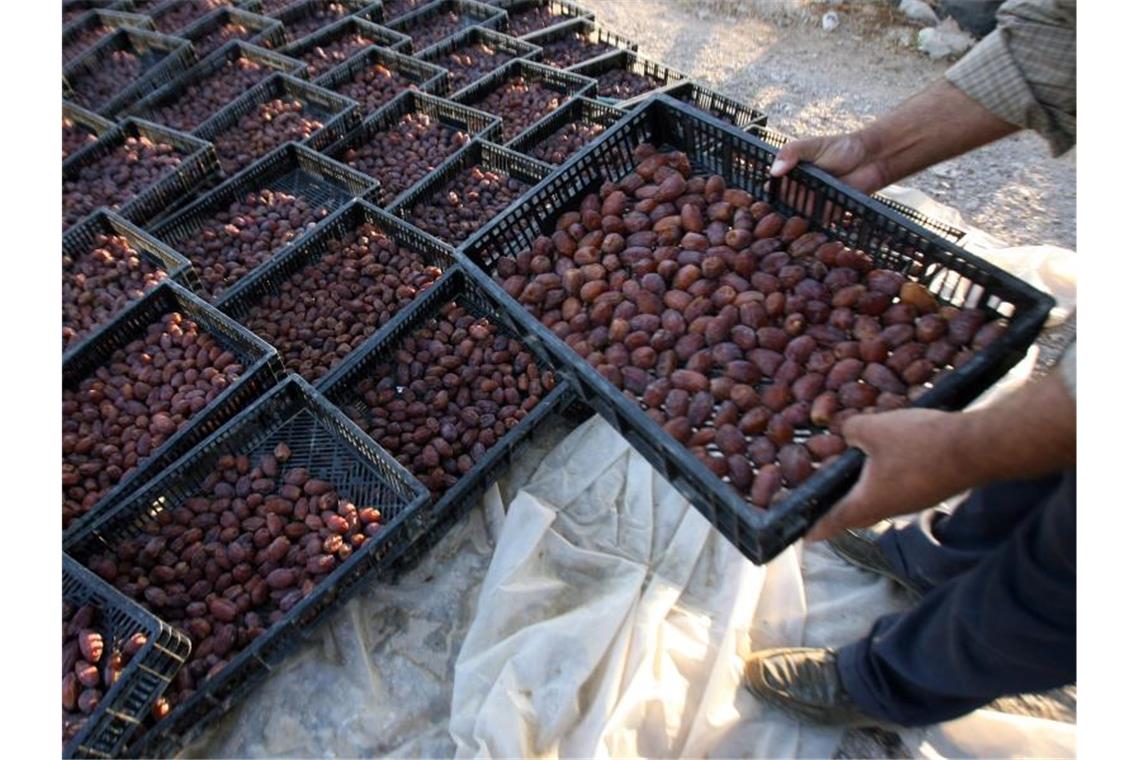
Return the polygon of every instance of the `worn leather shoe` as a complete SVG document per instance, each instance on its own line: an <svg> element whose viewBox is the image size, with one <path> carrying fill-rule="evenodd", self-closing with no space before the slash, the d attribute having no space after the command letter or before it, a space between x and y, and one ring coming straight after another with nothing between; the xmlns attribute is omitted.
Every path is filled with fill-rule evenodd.
<svg viewBox="0 0 1140 760"><path fill-rule="evenodd" d="M892 567L877 542L883 531L890 528L890 523L884 521L870 528L856 529L847 529L828 541L834 552L849 563L858 567L888 578L900 585L916 598L920 598L929 589L914 580L898 574Z"/></svg>
<svg viewBox="0 0 1140 760"><path fill-rule="evenodd" d="M823 725L846 726L857 728L871 727L898 730L898 726L866 714L851 700L841 684L834 650L821 648L775 648L754 652L745 660L744 679L746 687L754 696L783 710L796 718Z"/></svg>

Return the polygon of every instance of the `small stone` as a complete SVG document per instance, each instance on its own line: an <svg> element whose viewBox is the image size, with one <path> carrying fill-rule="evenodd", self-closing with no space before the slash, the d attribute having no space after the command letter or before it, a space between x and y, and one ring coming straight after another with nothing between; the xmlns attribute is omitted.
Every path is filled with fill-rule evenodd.
<svg viewBox="0 0 1140 760"><path fill-rule="evenodd" d="M836 29L839 25L840 19L838 14L832 10L823 15L821 22L821 26L825 32L830 32Z"/></svg>
<svg viewBox="0 0 1140 760"><path fill-rule="evenodd" d="M975 43L973 38L961 30L953 19L948 18L936 27L928 27L918 32L918 49L936 60L952 56L960 56L969 50Z"/></svg>
<svg viewBox="0 0 1140 760"><path fill-rule="evenodd" d="M899 4L899 10L911 20L919 23L925 26L937 26L939 23L939 18L930 5L922 0L902 0Z"/></svg>

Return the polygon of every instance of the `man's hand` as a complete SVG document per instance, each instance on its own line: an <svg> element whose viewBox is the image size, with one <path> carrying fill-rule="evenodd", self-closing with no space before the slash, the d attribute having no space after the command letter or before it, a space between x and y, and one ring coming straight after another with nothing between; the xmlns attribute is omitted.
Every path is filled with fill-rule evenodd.
<svg viewBox="0 0 1140 760"><path fill-rule="evenodd" d="M860 415L848 420L842 431L849 445L861 449L867 457L857 484L806 534L809 541L828 539L848 528L868 527L883 519L920 510L935 505L971 486L959 455L960 444L956 441L958 422L962 415L923 409L905 409L871 415Z"/></svg>
<svg viewBox="0 0 1140 760"><path fill-rule="evenodd" d="M812 163L862 192L870 194L889 184L885 166L873 156L862 133L857 132L847 134L806 138L790 142L780 149L772 166L771 173L773 177L782 177L801 161Z"/></svg>
<svg viewBox="0 0 1140 760"><path fill-rule="evenodd" d="M807 540L825 540L848 528L869 526L881 519L922 510L967 489L1000 480L1028 479L1076 467L1076 403L1056 371L1042 380L1030 382L991 405L967 412L952 413L920 409L909 409L852 417L842 428L849 445L861 449L868 456L857 484L806 535Z"/></svg>

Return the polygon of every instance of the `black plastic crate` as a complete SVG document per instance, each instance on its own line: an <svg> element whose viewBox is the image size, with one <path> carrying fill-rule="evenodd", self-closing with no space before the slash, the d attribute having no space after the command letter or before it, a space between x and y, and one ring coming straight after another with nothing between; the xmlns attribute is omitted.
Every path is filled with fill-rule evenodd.
<svg viewBox="0 0 1140 760"><path fill-rule="evenodd" d="M97 211L72 228L62 239L62 256L67 257L77 257L89 252L98 234L123 236L140 256L156 269L164 273L167 279L186 285L188 277L192 277L190 263L186 258L141 229L113 212ZM115 315L111 315L107 320L86 330L85 335L93 332L113 319Z"/></svg>
<svg viewBox="0 0 1140 760"><path fill-rule="evenodd" d="M500 87L516 77L521 77L528 82L536 82L547 88L564 94L566 102L577 96L592 97L596 91L597 84L595 80L576 74L525 60L515 60L450 96L452 100L501 117L480 104ZM511 132L505 125L501 140L508 141L518 136L533 123Z"/></svg>
<svg viewBox="0 0 1140 760"><path fill-rule="evenodd" d="M444 87L447 73L444 69L391 50L371 45L335 68L318 78L315 83L333 92L340 93L361 71L378 64L394 72L411 84L403 92L413 89L430 94L439 94ZM370 110L367 104L358 100L361 112L366 116L391 103L393 98ZM340 95L346 98L350 96Z"/></svg>
<svg viewBox="0 0 1140 760"><path fill-rule="evenodd" d="M103 37L118 28L129 27L153 31L154 27L151 19L144 15L104 9L97 9L86 12L62 30L63 63L65 64L77 57Z"/></svg>
<svg viewBox="0 0 1140 760"><path fill-rule="evenodd" d="M343 239L367 222L383 230L386 235L400 247L411 251L428 266L434 266L444 271L455 264L454 251L399 219L366 202L357 200L323 221L302 241L271 260L250 274L222 300L217 303L217 308L239 322L245 323L250 311L265 298L277 294L282 283L327 255L329 242ZM330 371L352 358L355 350L335 363ZM321 377L307 378L310 382L319 383ZM366 336L359 349L375 331ZM396 317L394 313L388 321Z"/></svg>
<svg viewBox="0 0 1140 760"><path fill-rule="evenodd" d="M424 113L454 132L463 131L473 140L477 138L492 139L497 137L502 124L498 118L442 98L414 91L405 91L376 112L344 138L323 151L326 155L354 169L351 159L346 157L347 152L370 142L378 134L386 131L407 114ZM425 174L405 182L402 186L392 187L381 183L380 177L372 177L379 183L370 195L377 206L385 206L425 176ZM355 169L365 173L363 169Z"/></svg>
<svg viewBox="0 0 1140 760"><path fill-rule="evenodd" d="M425 488L312 387L296 376L289 376L252 404L87 528L64 542L66 551L81 562L141 532L161 513L201 494L199 484L222 455L247 455L256 461L282 440L291 448L290 466L303 466L358 505L379 508L386 526L343 562L277 622L231 659L222 671L202 684L190 699L178 705L128 750L133 757L172 757L262 681L299 643L362 585L376 578L376 570L393 562L413 538L428 497Z"/></svg>
<svg viewBox="0 0 1140 760"><path fill-rule="evenodd" d="M349 17L356 17L379 24L383 21L383 3L375 0L299 0L283 9L266 14L280 21L285 28L286 39L291 43L300 41L323 28ZM329 15L334 13L340 13L334 19Z"/></svg>
<svg viewBox="0 0 1140 760"><path fill-rule="evenodd" d="M493 4L508 12L507 33L520 38L578 18L583 18L592 21L597 17L593 12L575 3L562 0L507 0ZM520 25L519 18L536 11L545 11L553 17L548 23Z"/></svg>
<svg viewBox="0 0 1140 760"><path fill-rule="evenodd" d="M98 141L72 154L62 165L62 177L64 182L77 176L84 166L111 153L130 137L145 137L153 141L170 144L182 153L181 164L145 190L114 210L129 221L145 226L149 221L190 193L200 180L212 174L218 167L217 157L210 143L185 133L174 131L153 123L129 117L101 135Z"/></svg>
<svg viewBox="0 0 1140 760"><path fill-rule="evenodd" d="M103 116L114 117L133 102L170 82L193 64L195 57L193 47L185 40L130 27L123 27L106 36L70 63L64 68L63 89L64 97ZM103 65L105 58L117 51L127 51L140 58L140 75L132 82L126 83L113 94L101 99L83 95L81 87L85 78Z"/></svg>
<svg viewBox="0 0 1140 760"><path fill-rule="evenodd" d="M105 364L116 351L145 335L147 328L167 313L178 312L193 320L219 344L232 353L245 367L243 374L192 418L114 486L108 489L94 506L72 522L64 534L65 544L69 536L79 535L111 505L118 503L196 445L277 382L281 373L279 359L271 346L178 284L166 282L151 290L147 295L124 310L110 323L81 341L65 357L62 370L63 388L74 388L85 378Z"/></svg>
<svg viewBox="0 0 1140 760"><path fill-rule="evenodd" d="M404 573L417 565L471 510L479 505L485 493L497 483L514 461L528 449L534 436L557 417L575 426L586 421L594 412L577 397L569 382L561 380L552 392L546 395L535 408L468 473L474 482L461 492L455 489L445 494L433 507L434 515L429 527L399 556L395 563L381 571L381 582L395 581ZM497 451L501 444L505 452Z"/></svg>
<svg viewBox="0 0 1140 760"><path fill-rule="evenodd" d="M570 67L570 71L598 80L597 100L623 107L634 99L655 92L661 88L686 81L687 77L683 73L629 50L620 50L588 62ZM644 78L650 89L625 97L620 97L615 93L608 91L605 83L599 79L608 73L622 71Z"/></svg>
<svg viewBox="0 0 1140 760"><path fill-rule="evenodd" d="M245 9L263 15L272 17L276 13L283 10L299 1L300 0L250 0L250 2L242 6Z"/></svg>
<svg viewBox="0 0 1140 760"><path fill-rule="evenodd" d="M622 49L636 52L638 48L637 43L604 27L596 22L580 18L523 36L524 40L543 47L539 60L548 65L560 68L568 68L589 62ZM573 48L574 40L592 48L584 52L567 53L571 58L561 57L555 61L555 53L551 46L565 44Z"/></svg>
<svg viewBox="0 0 1140 760"><path fill-rule="evenodd" d="M390 19L385 22L385 26L412 38L412 51L419 53L446 40L467 28L474 26L496 30L501 30L505 27L507 16L505 11L473 0L436 0L395 19ZM446 14L455 14L460 22L444 36L439 36L434 30L439 28L438 19Z"/></svg>
<svg viewBox="0 0 1140 760"><path fill-rule="evenodd" d="M944 377L915 404L920 407L960 409L1015 365L1033 342L1053 303L1051 298L996 267L921 228L902 215L811 166L800 166L783 179L770 178L774 149L736 130L727 129L696 109L665 98L653 98L623 118L592 149L562 167L461 250L462 263L517 321L547 344L560 367L576 384L588 402L614 426L754 563L767 562L796 540L848 489L858 475L863 455L852 448L766 511L755 509L656 425L638 405L627 398L492 281L486 273L500 256L518 256L539 234L549 234L561 212L577 208L581 198L608 180L616 182L639 163L633 151L642 141L686 151L697 173L714 172L723 176L730 187L741 187L786 215L799 214L830 235L872 256L878 265L898 271L925 284L944 304L977 306L1009 320L1009 327L999 339ZM847 217L836 222L838 209Z"/></svg>
<svg viewBox="0 0 1140 760"><path fill-rule="evenodd" d="M625 101L622 106L627 109L657 95L664 95L672 97L705 113L724 124L740 128L754 124L763 126L767 124L768 118L764 112L757 108L749 106L691 80L686 80Z"/></svg>
<svg viewBox="0 0 1140 760"><path fill-rule="evenodd" d="M493 50L495 54L507 56L505 62L515 59L534 60L541 51L540 47L483 27L470 27L438 44L422 50L416 57L423 61L437 65L448 71L447 82L444 92L457 92L482 77L477 70L471 70L458 61L452 60L453 55L475 45L483 45ZM498 68L496 65L488 74Z"/></svg>
<svg viewBox="0 0 1140 760"><path fill-rule="evenodd" d="M63 147L63 161L87 145L96 142L101 135L114 127L115 123L99 115L66 101L62 101L62 128L64 132L71 131L74 135L75 144L70 150L65 136Z"/></svg>
<svg viewBox="0 0 1140 760"><path fill-rule="evenodd" d="M87 719L84 728L63 748L63 757L118 757L190 652L190 641L185 634L167 625L116 590L65 554L62 559L62 600L77 607L90 605L98 610L99 621L96 627L104 636L105 653L117 649L128 639L140 632L146 636L147 642L134 656L95 710Z"/></svg>
<svg viewBox="0 0 1140 760"><path fill-rule="evenodd" d="M453 301L475 318L487 318L499 333L527 344L541 372L553 372L545 347L528 341L525 329L511 314L503 312L474 279L460 267L453 267L429 289L379 331L346 362L330 373L318 386L320 392L336 406L365 414L367 410L356 389L360 381L370 376L378 367L393 362L401 340L434 318ZM483 458L430 505L430 516L415 533L419 534L430 528L432 523L452 512L465 510L483 495L484 490L506 467L515 450L549 411L565 404L571 392L566 383L559 382L543 396L538 405L488 449Z"/></svg>
<svg viewBox="0 0 1140 760"><path fill-rule="evenodd" d="M444 163L394 200L386 210L413 225L412 212L417 203L431 201L453 179L465 170L476 165L503 173L531 187L535 186L553 170L551 166L484 140L477 138L455 153ZM517 203L517 199L485 223L480 229L468 236L467 241L489 226L493 226ZM377 190L373 189L364 197L371 202L377 196ZM441 240L444 245L459 247L464 241L452 243ZM519 195L520 199L529 193L524 189Z"/></svg>
<svg viewBox="0 0 1140 760"><path fill-rule="evenodd" d="M243 41L231 41L196 64L176 80L138 102L125 111L126 114L162 123L168 119L161 111L185 98L198 96L201 86L209 79L219 74L229 64L242 59L257 64L264 72L261 82L276 72L298 76L302 75L303 67L297 60ZM206 122L192 124L176 119L170 119L176 123L169 126L192 131ZM215 115L229 103L224 103L214 110ZM240 95L228 102L236 100Z"/></svg>
<svg viewBox="0 0 1140 760"><path fill-rule="evenodd" d="M64 28L78 20L81 16L89 11L104 9L131 12L132 0L62 0L62 24Z"/></svg>
<svg viewBox="0 0 1140 760"><path fill-rule="evenodd" d="M282 53L304 62L307 74L314 79L326 73L371 45L405 53L410 51L412 41L408 37L358 17L349 17L339 21L282 48ZM343 60L330 60L322 58L323 49L345 37L350 37L355 35L368 42L358 49L345 56Z"/></svg>
<svg viewBox="0 0 1140 760"><path fill-rule="evenodd" d="M301 143L318 151L342 137L359 123L360 115L357 103L334 92L288 75L276 73L249 90L246 94L233 101L194 131L195 136L214 142L262 104L276 98L287 97L297 99L303 103L302 115L322 121L324 126ZM240 167L232 171L227 171L227 157L219 154L219 162L223 171L228 174L245 169L249 165Z"/></svg>
<svg viewBox="0 0 1140 760"><path fill-rule="evenodd" d="M436 0L383 0L384 6L384 15L385 23L389 23L400 19L414 11L419 9L435 1Z"/></svg>
<svg viewBox="0 0 1140 760"><path fill-rule="evenodd" d="M250 192L266 189L302 197L314 208L323 208L330 213L363 195L376 184L372 179L297 143L288 143L190 204L183 207L148 229L156 237L177 251L206 223L212 221L213 216ZM287 245L295 245L305 237L301 234ZM215 302L225 297L228 289L219 293Z"/></svg>
<svg viewBox="0 0 1140 760"><path fill-rule="evenodd" d="M206 16L219 9L236 5L230 0L166 0L149 8L146 13L154 22L157 29L161 33L184 37L183 32Z"/></svg>
<svg viewBox="0 0 1140 760"><path fill-rule="evenodd" d="M965 236L966 232L953 226L929 217L910 207L876 193L872 196L885 205L903 214L923 226L937 233L951 242L958 243ZM750 124L743 129L746 133L755 135L761 140L778 149L789 142L790 138L763 125L757 124Z"/></svg>
<svg viewBox="0 0 1140 760"><path fill-rule="evenodd" d="M586 123L599 125L606 129L615 123L625 114L622 110L588 98L575 98L546 117L508 143L507 148L526 155L554 166L561 165L589 146L586 146L558 162L545 160L534 155L533 151L562 128L574 123Z"/></svg>
<svg viewBox="0 0 1140 760"><path fill-rule="evenodd" d="M283 25L273 19L233 7L222 7L187 26L179 35L191 42L200 57L204 59L231 41L242 41L259 48L276 49L285 44L285 33ZM232 24L242 28L246 31L228 38L220 36L222 32Z"/></svg>

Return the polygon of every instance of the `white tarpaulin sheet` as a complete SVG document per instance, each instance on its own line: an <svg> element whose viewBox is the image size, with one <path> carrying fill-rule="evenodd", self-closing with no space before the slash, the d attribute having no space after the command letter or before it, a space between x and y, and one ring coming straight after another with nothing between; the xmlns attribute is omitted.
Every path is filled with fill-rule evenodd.
<svg viewBox="0 0 1140 760"><path fill-rule="evenodd" d="M757 701L740 686L743 657L756 648L785 645L838 646L862 636L877 616L904 608L906 601L887 581L848 566L825 547L798 545L761 568L751 564L599 417L574 429L554 424L474 512L396 586L376 585L349 602L303 648L186 754L190 756L607 757L831 757L843 732L801 725ZM926 757L1071 757L1075 755L1074 725L983 710L941 726L904 732L901 739L910 755ZM1035 350L1001 384L1006 389L1030 376Z"/></svg>

